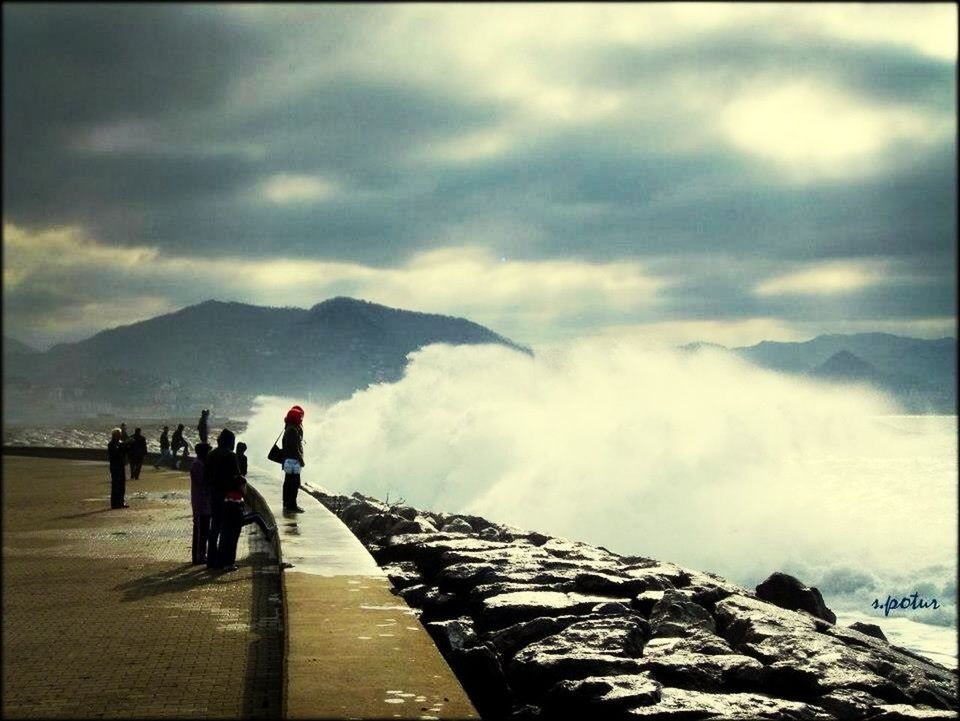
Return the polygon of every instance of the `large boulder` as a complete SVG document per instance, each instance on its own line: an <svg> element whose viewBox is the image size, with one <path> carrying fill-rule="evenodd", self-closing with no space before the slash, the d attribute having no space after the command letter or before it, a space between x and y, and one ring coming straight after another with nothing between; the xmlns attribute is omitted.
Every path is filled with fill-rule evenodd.
<svg viewBox="0 0 960 721"><path fill-rule="evenodd" d="M776 571L756 587L756 594L758 598L772 603L788 610L805 611L816 617L831 623L836 623L836 615L827 607L819 590L805 585L793 576Z"/></svg>
<svg viewBox="0 0 960 721"><path fill-rule="evenodd" d="M618 617L608 616L575 623L556 634L529 645L515 655L508 668L515 689L533 699L541 697L546 691L560 681L582 679L593 676L640 673L644 670L640 657L649 631L644 621L637 617Z"/></svg>
<svg viewBox="0 0 960 721"><path fill-rule="evenodd" d="M684 636L691 635L699 631L713 634L716 630L714 618L707 610L684 595L675 591L667 591L653 607L649 616L650 625L653 636Z"/></svg>
<svg viewBox="0 0 960 721"><path fill-rule="evenodd" d="M552 687L543 700L544 714L551 717L568 718L574 717L612 719L630 719L629 709L656 704L661 698L662 685L647 674L629 674L627 675L593 676L578 680L563 680Z"/></svg>

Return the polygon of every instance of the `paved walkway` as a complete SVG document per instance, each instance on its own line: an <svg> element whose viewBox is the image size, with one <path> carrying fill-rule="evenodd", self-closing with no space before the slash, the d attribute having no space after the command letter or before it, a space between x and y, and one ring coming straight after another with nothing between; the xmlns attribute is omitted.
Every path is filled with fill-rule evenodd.
<svg viewBox="0 0 960 721"><path fill-rule="evenodd" d="M307 510L305 514L289 514L282 511L281 472L276 468L271 473L252 463L249 477L271 508L278 521L282 560L292 565L283 573L287 634L285 717L290 718L417 719L479 719L468 697L415 614L402 599L393 594L391 583L361 543L336 516L305 490L299 493L298 503Z"/></svg>
<svg viewBox="0 0 960 721"><path fill-rule="evenodd" d="M109 510L109 477L106 463L3 456L3 663L2 710L4 718L181 717L280 718L283 686L280 580L275 560L253 525L245 530L238 554L239 571L231 574L213 573L190 565L191 522L188 478L186 474L144 467L140 480L127 482L127 510Z"/></svg>

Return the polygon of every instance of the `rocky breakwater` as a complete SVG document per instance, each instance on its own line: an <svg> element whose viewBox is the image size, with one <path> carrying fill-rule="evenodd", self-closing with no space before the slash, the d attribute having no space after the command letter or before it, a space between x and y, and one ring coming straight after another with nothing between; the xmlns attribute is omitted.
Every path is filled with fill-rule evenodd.
<svg viewBox="0 0 960 721"><path fill-rule="evenodd" d="M643 557L622 556L605 549L501 525L473 516L455 516L382 503L355 493L353 497L317 495L357 535L388 574L398 594L415 609L483 718L726 719L955 719L957 708L957 673L888 643L876 627L840 627L818 592L783 574L775 574L752 592L718 576Z"/></svg>

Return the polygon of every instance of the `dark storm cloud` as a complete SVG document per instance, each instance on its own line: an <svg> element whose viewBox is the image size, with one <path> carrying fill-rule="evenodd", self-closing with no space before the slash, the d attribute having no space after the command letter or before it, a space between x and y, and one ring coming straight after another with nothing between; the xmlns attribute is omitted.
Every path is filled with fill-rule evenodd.
<svg viewBox="0 0 960 721"><path fill-rule="evenodd" d="M213 5L5 5L3 9L4 221L32 230L77 225L106 245L158 247L162 257L304 257L396 266L429 248L480 243L507 257L532 261L560 258L596 262L696 258L721 253L745 265L723 271L702 262L663 268L681 281L661 292L662 305L643 317L624 311L622 322L671 318L858 317L952 315L955 300L956 150L953 137L921 150L909 141L880 150L882 170L789 182L775 162L734 149L716 132L703 132L716 118L683 108L686 78L719 88L717 113L747 87L775 87L790 79L825 83L858 108L910 107L926 118L954 115L956 65L895 46L764 33L764 28L677 36L646 50L605 41L538 49L532 76L543 75L545 89L608 90L625 101L623 112L588 121L555 121L530 99L475 91L472 79L488 90L492 82L451 65L421 75L413 65L393 74L377 64L380 45L409 41L411 57L419 57L408 25L392 26L385 8L329 5L247 9ZM759 280L778 274L777 264L890 257L925 280L869 288L851 296L759 297L752 291ZM99 298L103 289L170 297L175 286L136 280L118 287L117 270L4 291L11 308L32 317ZM328 197L285 203L264 197L264 182L289 174L320 178L334 189ZM474 134L502 131L510 138L508 152L457 162L432 151ZM646 94L676 95L678 111L661 99L644 115ZM598 322L618 313L593 309Z"/></svg>
<svg viewBox="0 0 960 721"><path fill-rule="evenodd" d="M922 56L911 50L885 44L848 44L835 39L806 39L800 43L790 43L740 31L728 31L688 42L675 42L666 47L645 48L616 46L596 49L586 58L577 58L577 63L567 66L562 55L555 59L560 68L584 81L607 87L630 87L654 78L665 83L675 76L693 73L707 75L730 89L759 79L773 80L810 77L825 78L869 99L890 102L923 104L943 110L952 110L952 98L944 90L953 86L956 73L955 64Z"/></svg>

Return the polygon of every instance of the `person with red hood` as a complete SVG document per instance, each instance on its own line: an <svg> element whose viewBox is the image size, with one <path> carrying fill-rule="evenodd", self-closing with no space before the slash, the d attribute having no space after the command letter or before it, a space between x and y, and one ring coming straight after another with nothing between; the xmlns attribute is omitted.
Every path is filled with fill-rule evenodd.
<svg viewBox="0 0 960 721"><path fill-rule="evenodd" d="M303 513L304 509L297 505L297 496L300 485L300 473L305 464L303 456L303 431L302 424L304 416L304 409L298 405L294 405L287 413L284 420L285 428L282 441L283 463L283 468L285 475L283 486L283 509L288 512Z"/></svg>

